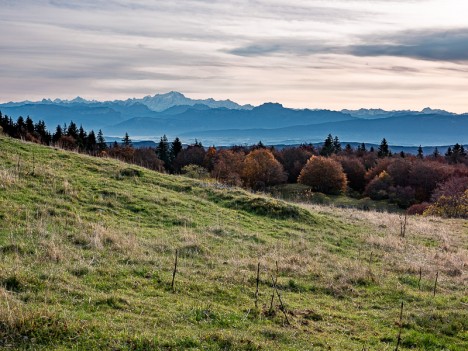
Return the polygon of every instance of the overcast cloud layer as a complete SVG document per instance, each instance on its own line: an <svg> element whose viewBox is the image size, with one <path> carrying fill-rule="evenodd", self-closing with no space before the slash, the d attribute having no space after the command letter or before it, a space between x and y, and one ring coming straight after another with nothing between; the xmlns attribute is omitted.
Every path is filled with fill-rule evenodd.
<svg viewBox="0 0 468 351"><path fill-rule="evenodd" d="M415 0L411 1L347 0L294 0L219 1L197 0L154 1L94 0L76 1L54 0L0 0L1 15L0 20L0 101L49 98L72 98L76 96L100 100L134 97L177 90L193 98L232 99L240 103L258 104L267 101L278 101L289 107L345 108L376 107L391 109L420 109L427 106L461 112L468 112L468 2L461 0Z"/></svg>

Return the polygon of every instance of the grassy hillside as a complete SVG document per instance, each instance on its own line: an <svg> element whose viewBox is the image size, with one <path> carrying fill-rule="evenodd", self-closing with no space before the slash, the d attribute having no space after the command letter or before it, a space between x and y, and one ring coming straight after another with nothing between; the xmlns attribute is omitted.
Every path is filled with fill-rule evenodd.
<svg viewBox="0 0 468 351"><path fill-rule="evenodd" d="M400 223L398 215L310 206L297 207L286 203L180 177L167 176L111 160L94 158L0 137L0 348L12 349L215 350L394 350L396 345L401 301L404 305L400 349L425 350L466 350L468 346L468 299L467 295L468 225L462 221L427 218L409 218L405 238L400 238ZM277 276L278 290L285 308L282 312L277 294L271 311L272 279ZM174 293L171 284L176 248L179 254ZM260 271L257 309L255 305L257 263ZM432 292L437 271L438 280L435 298ZM418 284L420 267L423 279Z"/></svg>

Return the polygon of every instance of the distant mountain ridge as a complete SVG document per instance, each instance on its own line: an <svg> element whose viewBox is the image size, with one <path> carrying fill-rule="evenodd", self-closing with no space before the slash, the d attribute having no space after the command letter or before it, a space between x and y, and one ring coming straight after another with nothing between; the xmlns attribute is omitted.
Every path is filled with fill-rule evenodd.
<svg viewBox="0 0 468 351"><path fill-rule="evenodd" d="M72 120L86 129L102 130L107 137L121 138L126 132L135 140L158 140L164 133L170 138L177 136L182 137L184 142L189 143L196 138L207 144L224 145L263 142L267 144L295 144L304 142L311 143L322 141L330 133L337 136L342 140L371 143L378 143L384 136L393 145L419 146L450 145L456 143L468 144L468 114L457 114L441 110L426 108L421 111L366 109L333 111L321 109L295 109L287 108L280 104L270 102L254 107L250 105L240 105L230 100L198 99L191 99L177 92L124 100L105 101L87 100L80 97L71 100L45 99L37 102L25 101L0 104L0 111L13 118L31 116L35 121L43 120L52 132L58 124L62 125Z"/></svg>
<svg viewBox="0 0 468 351"><path fill-rule="evenodd" d="M86 104L114 104L128 106L126 107L136 104L142 104L146 106L152 111L159 112L166 110L172 107L184 105L184 106L205 105L211 108L224 108L240 110L245 109L252 109L253 105L240 105L228 99L226 100L215 100L211 98L205 99L193 99L185 97L182 93L173 91L163 94L156 94L153 96L146 96L142 98L130 98L126 100L117 100L100 102L95 100L87 100L78 96L71 100L53 99L43 99L40 101L34 102L30 101L16 102L11 102L3 104L0 104L0 106L16 106L28 104L50 104L63 105Z"/></svg>

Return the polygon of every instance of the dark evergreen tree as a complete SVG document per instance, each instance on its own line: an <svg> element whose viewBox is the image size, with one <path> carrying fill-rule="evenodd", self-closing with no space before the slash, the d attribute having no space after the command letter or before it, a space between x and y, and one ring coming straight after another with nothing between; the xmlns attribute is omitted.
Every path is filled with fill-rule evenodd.
<svg viewBox="0 0 468 351"><path fill-rule="evenodd" d="M22 138L25 136L26 132L26 125L23 117L21 116L19 116L15 125L15 131L13 137L18 138Z"/></svg>
<svg viewBox="0 0 468 351"><path fill-rule="evenodd" d="M385 138L383 138L379 147L378 152L378 157L382 157L381 158L390 156L390 152L389 149L388 144Z"/></svg>
<svg viewBox="0 0 468 351"><path fill-rule="evenodd" d="M432 155L435 159L438 159L440 157L440 153L437 147L436 146L433 152Z"/></svg>
<svg viewBox="0 0 468 351"><path fill-rule="evenodd" d="M57 125L56 130L52 137L52 141L53 143L57 143L63 135L63 131L61 126L59 125Z"/></svg>
<svg viewBox="0 0 468 351"><path fill-rule="evenodd" d="M333 141L333 151L334 153L338 153L341 152L342 149L341 144L339 140L338 136L335 136L335 137Z"/></svg>
<svg viewBox="0 0 468 351"><path fill-rule="evenodd" d="M400 157L403 158L407 157L406 156L404 152L405 151L401 151L400 153Z"/></svg>
<svg viewBox="0 0 468 351"><path fill-rule="evenodd" d="M81 124L80 127L78 131L77 144L80 150L85 150L87 145L86 144L87 138L87 134Z"/></svg>
<svg viewBox="0 0 468 351"><path fill-rule="evenodd" d="M418 158L423 159L424 157L423 150L421 146L421 144L418 148L417 152L417 156Z"/></svg>
<svg viewBox="0 0 468 351"><path fill-rule="evenodd" d="M159 159L164 162L164 166L167 171L172 171L171 152L168 140L166 135L162 135L164 136L160 138L160 141L156 149L156 153Z"/></svg>
<svg viewBox="0 0 468 351"><path fill-rule="evenodd" d="M26 132L30 134L33 134L34 132L34 122L28 115L25 121Z"/></svg>
<svg viewBox="0 0 468 351"><path fill-rule="evenodd" d="M107 145L105 140L101 128L98 132L97 139L97 149L102 152L103 151L107 149Z"/></svg>
<svg viewBox="0 0 468 351"><path fill-rule="evenodd" d="M72 121L71 120L69 127L63 130L66 130L66 136L69 136L76 140L78 139L78 136L79 132L76 124Z"/></svg>
<svg viewBox="0 0 468 351"><path fill-rule="evenodd" d="M123 145L126 147L132 147L132 142L127 132L126 131L124 138L122 140Z"/></svg>
<svg viewBox="0 0 468 351"><path fill-rule="evenodd" d="M170 152L171 164L173 161L182 150L183 148L182 144L179 138L177 136L171 144Z"/></svg>
<svg viewBox="0 0 468 351"><path fill-rule="evenodd" d="M97 148L97 143L95 134L93 130L91 130L87 136L86 141L86 150L92 152L96 150Z"/></svg>
<svg viewBox="0 0 468 351"><path fill-rule="evenodd" d="M446 153L445 154L446 157L448 157L452 156L452 148L449 146Z"/></svg>
<svg viewBox="0 0 468 351"><path fill-rule="evenodd" d="M330 133L325 140L323 145L320 151L320 155L325 156L329 156L334 153L334 140L332 135Z"/></svg>

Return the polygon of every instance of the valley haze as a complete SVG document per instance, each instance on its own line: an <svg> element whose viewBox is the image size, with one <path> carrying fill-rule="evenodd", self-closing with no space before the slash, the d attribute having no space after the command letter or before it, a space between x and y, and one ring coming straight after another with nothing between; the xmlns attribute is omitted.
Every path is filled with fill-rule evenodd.
<svg viewBox="0 0 468 351"><path fill-rule="evenodd" d="M126 132L135 140L150 140L157 141L163 135L173 138L178 136L185 142L191 142L197 139L208 145L219 145L252 144L259 142L272 145L283 144L289 145L320 142L330 133L347 142L361 142L378 144L385 137L392 145L409 146L437 146L457 143L468 144L468 114L458 114L438 109L425 108L420 111L403 110L387 111L380 109L366 109L333 111L325 109L294 109L285 107L279 103L264 103L258 106L242 105L230 100L200 99L191 99L180 93L172 91L168 93L123 100L102 101L88 100L78 97L72 100L48 99L33 101L12 102L0 104L0 111L14 118L29 116L35 120L44 120L49 129L72 121L88 129L101 129L110 140L121 138Z"/></svg>

